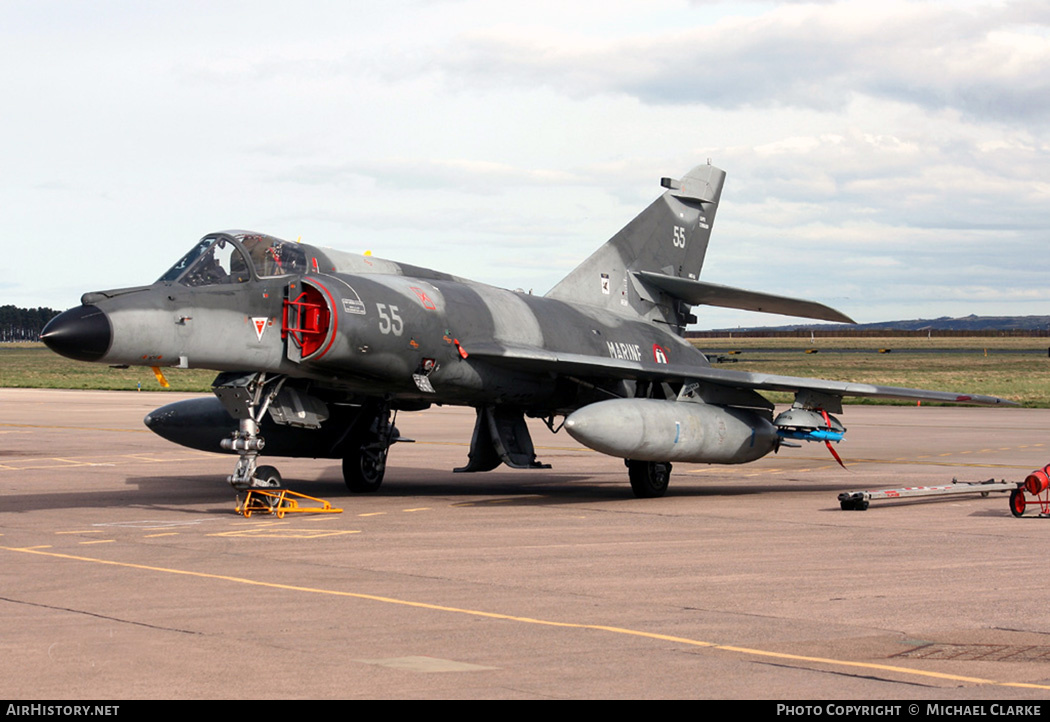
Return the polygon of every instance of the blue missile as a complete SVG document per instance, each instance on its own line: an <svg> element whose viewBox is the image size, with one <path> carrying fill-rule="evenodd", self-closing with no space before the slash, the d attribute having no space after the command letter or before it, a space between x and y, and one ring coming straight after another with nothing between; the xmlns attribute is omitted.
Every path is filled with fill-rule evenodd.
<svg viewBox="0 0 1050 722"><path fill-rule="evenodd" d="M780 428L777 432L780 437L790 439L806 441L827 442L840 442L844 437L844 432L842 432L826 429L810 429L806 430L798 429L790 429Z"/></svg>

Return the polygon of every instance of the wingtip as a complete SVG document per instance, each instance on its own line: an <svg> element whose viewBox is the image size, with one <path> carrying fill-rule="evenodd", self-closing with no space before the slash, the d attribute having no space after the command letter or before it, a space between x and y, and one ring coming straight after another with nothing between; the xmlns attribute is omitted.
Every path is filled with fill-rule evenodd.
<svg viewBox="0 0 1050 722"><path fill-rule="evenodd" d="M965 403L986 405L993 406L1011 406L1020 407L1022 403L994 396L976 395L958 395L956 401L959 403Z"/></svg>

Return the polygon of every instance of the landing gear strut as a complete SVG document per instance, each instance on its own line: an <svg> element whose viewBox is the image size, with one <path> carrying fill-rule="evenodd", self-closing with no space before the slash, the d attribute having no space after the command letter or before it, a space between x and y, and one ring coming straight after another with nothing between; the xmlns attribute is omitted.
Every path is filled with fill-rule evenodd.
<svg viewBox="0 0 1050 722"><path fill-rule="evenodd" d="M239 458L233 474L226 479L238 491L254 487L277 488L281 486L281 476L273 466L256 467L258 454L265 447L265 441L259 433L259 425L270 404L279 392L286 379L284 375L268 377L264 372L246 375L221 374L213 384L213 391L223 404L229 414L240 421L238 431L234 432L231 438L223 439L220 444L223 449L237 451Z"/></svg>
<svg viewBox="0 0 1050 722"><path fill-rule="evenodd" d="M628 468L631 487L636 497L641 498L658 498L664 495L668 487L672 464L668 462L653 462L625 459L625 464Z"/></svg>

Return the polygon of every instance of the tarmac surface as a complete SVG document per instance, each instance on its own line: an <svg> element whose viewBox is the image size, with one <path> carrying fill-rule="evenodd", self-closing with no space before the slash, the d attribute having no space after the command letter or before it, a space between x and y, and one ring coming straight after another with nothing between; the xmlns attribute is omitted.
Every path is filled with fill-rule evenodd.
<svg viewBox="0 0 1050 722"><path fill-rule="evenodd" d="M344 489L338 462L270 458L290 489L330 500L343 513L241 517L227 483L235 457L178 448L145 430L141 417L178 394L0 389L0 699L255 698L539 698L1046 699L1050 688L1050 607L1047 603L1045 560L1050 523L1032 512L1014 519L1002 494L909 502L874 502L867 512L839 510L838 493L996 478L1015 482L1050 461L1050 410L850 406L841 417L850 432L837 448L850 470L838 468L822 445L807 444L741 467L676 464L666 498L633 499L622 462L590 451L536 423L532 429L538 455L552 470L452 474L466 460L474 411L454 407L398 416L398 428L418 443L395 445L381 492L351 497Z"/></svg>

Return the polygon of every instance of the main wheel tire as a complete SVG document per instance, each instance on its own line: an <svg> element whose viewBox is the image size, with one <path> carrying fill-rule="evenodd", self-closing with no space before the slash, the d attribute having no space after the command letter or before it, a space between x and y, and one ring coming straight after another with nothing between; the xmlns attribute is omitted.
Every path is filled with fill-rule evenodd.
<svg viewBox="0 0 1050 722"><path fill-rule="evenodd" d="M1019 518L1024 514L1026 507L1026 502L1023 489L1018 488L1011 491L1009 502L1012 515Z"/></svg>
<svg viewBox="0 0 1050 722"><path fill-rule="evenodd" d="M629 472L630 483L635 496L639 498L655 498L662 497L667 489L672 466L669 462L654 462L627 460L626 462Z"/></svg>
<svg viewBox="0 0 1050 722"><path fill-rule="evenodd" d="M360 448L344 458L342 465L344 481L350 491L356 493L374 493L380 488L385 472L385 464L388 449L376 450Z"/></svg>

